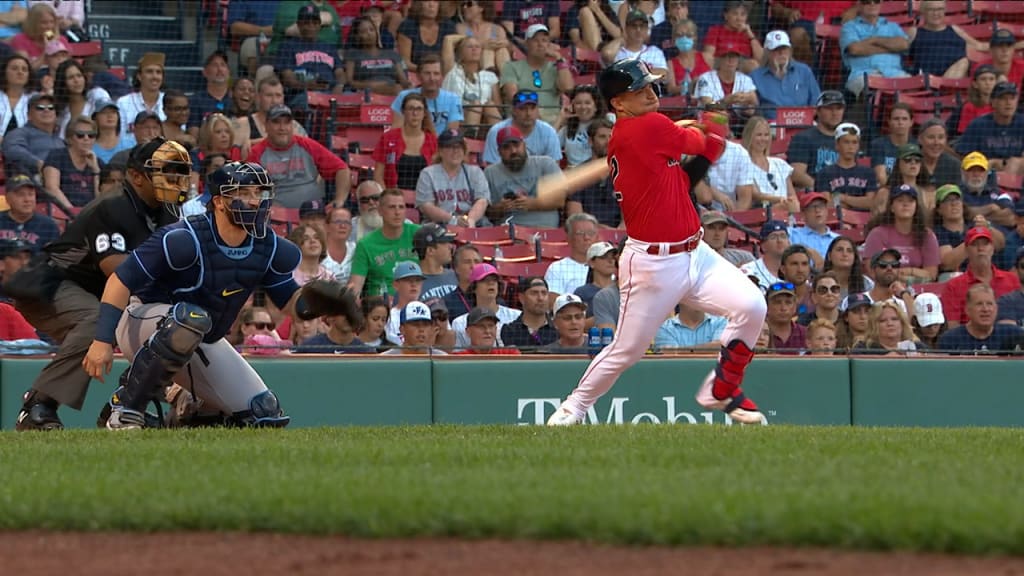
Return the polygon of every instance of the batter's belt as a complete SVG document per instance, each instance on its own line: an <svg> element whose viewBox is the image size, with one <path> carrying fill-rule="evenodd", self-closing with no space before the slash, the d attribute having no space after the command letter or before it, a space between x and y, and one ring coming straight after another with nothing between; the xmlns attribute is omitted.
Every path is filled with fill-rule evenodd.
<svg viewBox="0 0 1024 576"><path fill-rule="evenodd" d="M651 255L671 255L686 252L691 252L699 246L704 234L704 230L702 226L695 234L681 242L675 243L650 243L646 248L646 252Z"/></svg>

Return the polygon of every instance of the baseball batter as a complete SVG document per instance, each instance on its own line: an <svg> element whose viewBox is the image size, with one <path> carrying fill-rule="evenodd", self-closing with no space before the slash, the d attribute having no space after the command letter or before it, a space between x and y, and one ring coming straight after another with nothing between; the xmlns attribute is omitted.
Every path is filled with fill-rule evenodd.
<svg viewBox="0 0 1024 576"><path fill-rule="evenodd" d="M317 281L300 290L291 274L301 259L298 247L268 231L269 210L273 199L273 184L264 168L257 163L233 163L225 165L209 177L210 211L162 228L137 248L111 274L104 289L94 339L81 365L88 375L100 379L110 372L114 339L131 362L111 400L107 429L139 429L147 426L144 409L152 399L161 397L172 380L223 416L224 425L284 427L289 423L275 395L224 337L254 288L262 286L271 300L286 313L296 312L303 320L338 311L313 303L307 296L312 290L333 291L337 305L354 313L356 301L338 282Z"/></svg>
<svg viewBox="0 0 1024 576"><path fill-rule="evenodd" d="M617 333L613 342L594 358L575 389L548 420L548 425L568 425L582 423L589 408L614 385L620 374L644 355L657 330L679 301L686 297L694 308L729 318L722 336L723 345L716 368L704 379L695 399L706 408L724 410L733 420L743 423L760 423L763 417L754 402L744 396L741 382L766 315L764 295L737 269L702 241L703 231L690 193L691 181L701 178L725 150L724 124L677 124L658 112L659 101L651 85L661 77L651 73L646 63L633 58L616 62L600 74L599 88L618 118L608 148L607 161L628 236L619 264L620 307ZM695 156L688 163L682 159L686 156Z"/></svg>

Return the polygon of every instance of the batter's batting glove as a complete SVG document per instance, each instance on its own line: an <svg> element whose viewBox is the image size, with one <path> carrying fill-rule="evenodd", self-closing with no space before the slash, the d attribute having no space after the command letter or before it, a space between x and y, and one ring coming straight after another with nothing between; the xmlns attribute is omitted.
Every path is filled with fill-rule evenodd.
<svg viewBox="0 0 1024 576"><path fill-rule="evenodd" d="M729 125L729 119L727 115L719 112L709 111L704 111L698 120L706 135L716 135L723 139L728 138L730 134Z"/></svg>
<svg viewBox="0 0 1024 576"><path fill-rule="evenodd" d="M723 137L717 134L711 133L707 133L705 139L705 147L704 151L700 156L707 158L712 165L719 160L726 150L727 140Z"/></svg>
<svg viewBox="0 0 1024 576"><path fill-rule="evenodd" d="M303 286L300 290L300 295L295 304L295 313L301 320L311 320L323 316L332 316L343 315L349 318L358 318L360 313L355 294L347 289L345 285L334 280L314 279Z"/></svg>

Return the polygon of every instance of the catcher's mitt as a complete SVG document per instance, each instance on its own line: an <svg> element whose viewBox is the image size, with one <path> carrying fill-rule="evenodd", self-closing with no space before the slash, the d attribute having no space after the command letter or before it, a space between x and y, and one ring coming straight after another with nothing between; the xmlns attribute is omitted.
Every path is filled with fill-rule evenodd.
<svg viewBox="0 0 1024 576"><path fill-rule="evenodd" d="M296 315L303 320L309 320L324 316L331 316L344 315L351 319L358 318L360 313L355 294L348 290L346 286L334 280L314 279L303 286L300 290L300 296L296 303Z"/></svg>

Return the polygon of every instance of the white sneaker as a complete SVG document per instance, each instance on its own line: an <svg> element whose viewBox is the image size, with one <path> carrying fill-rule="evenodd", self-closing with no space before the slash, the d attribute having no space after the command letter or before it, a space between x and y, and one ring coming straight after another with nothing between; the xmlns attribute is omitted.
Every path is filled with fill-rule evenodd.
<svg viewBox="0 0 1024 576"><path fill-rule="evenodd" d="M546 422L546 426L571 426L583 423L583 417L578 415L568 406L567 402L563 402L562 404Z"/></svg>
<svg viewBox="0 0 1024 576"><path fill-rule="evenodd" d="M733 420L742 424L761 424L765 420L763 415L752 401L743 396L738 406L725 413ZM718 400L713 396L712 389L715 373L713 370L704 380L695 397L696 401L703 407L714 410L724 410L732 404L734 399Z"/></svg>

